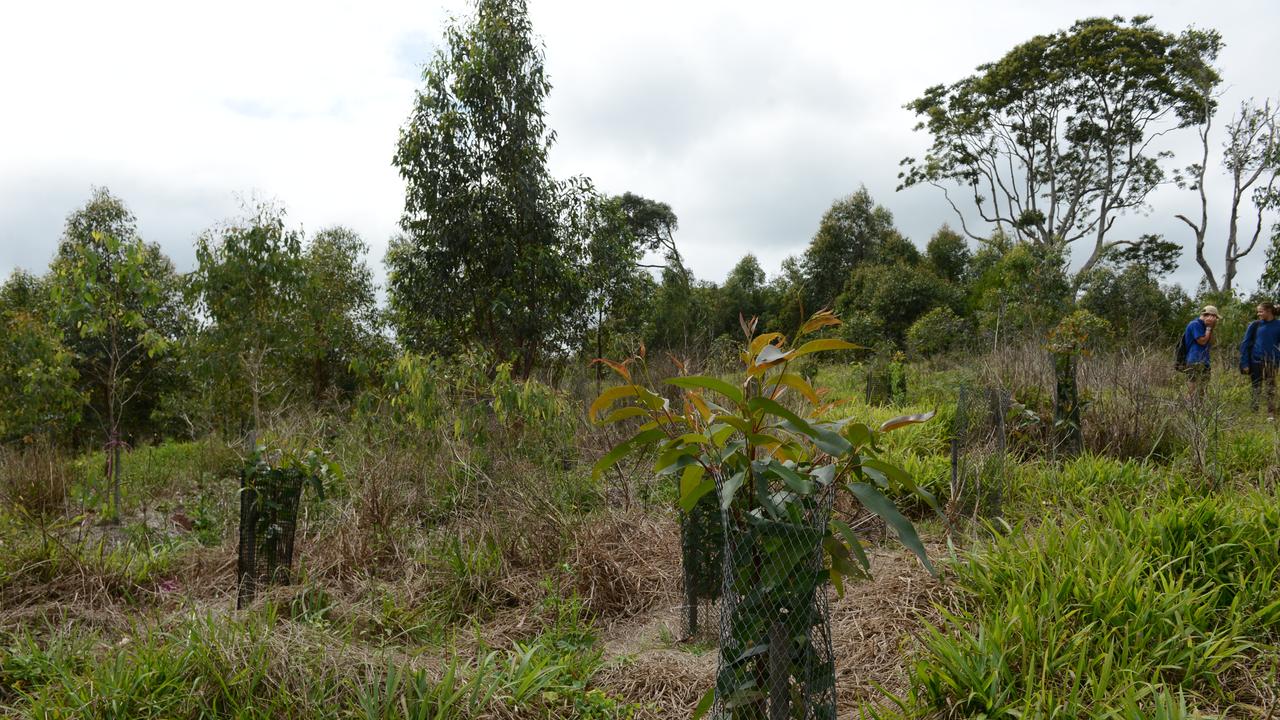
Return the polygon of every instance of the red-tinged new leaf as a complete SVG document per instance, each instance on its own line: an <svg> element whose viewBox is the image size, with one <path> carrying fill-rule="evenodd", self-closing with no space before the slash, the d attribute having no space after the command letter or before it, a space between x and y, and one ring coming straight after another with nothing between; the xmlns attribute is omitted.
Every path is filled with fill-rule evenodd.
<svg viewBox="0 0 1280 720"><path fill-rule="evenodd" d="M891 419L883 423L880 427L880 432L888 432L908 425L926 422L931 419L936 415L936 410L926 413L900 416Z"/></svg>
<svg viewBox="0 0 1280 720"><path fill-rule="evenodd" d="M798 334L801 336L814 332L824 327L831 326L837 326L842 323L834 314L827 310L817 312L803 325Z"/></svg>
<svg viewBox="0 0 1280 720"><path fill-rule="evenodd" d="M819 397L816 390L802 377L796 373L788 372L782 374L777 377L776 381L779 386L789 387L796 390L808 400L815 405L819 403Z"/></svg>
<svg viewBox="0 0 1280 720"><path fill-rule="evenodd" d="M603 358L598 358L592 361L592 365L598 363L608 366L610 369L621 377L630 385L633 381L629 369L626 367L629 362L624 362L620 363Z"/></svg>

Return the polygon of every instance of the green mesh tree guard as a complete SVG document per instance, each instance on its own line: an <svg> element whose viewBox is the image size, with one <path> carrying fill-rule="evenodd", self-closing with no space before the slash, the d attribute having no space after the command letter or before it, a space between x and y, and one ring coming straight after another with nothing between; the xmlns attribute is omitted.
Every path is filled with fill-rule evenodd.
<svg viewBox="0 0 1280 720"><path fill-rule="evenodd" d="M1077 455L1082 451L1083 441L1078 384L1077 355L1070 353L1053 353L1053 361L1055 380L1054 411L1055 439L1055 452L1071 456Z"/></svg>
<svg viewBox="0 0 1280 720"><path fill-rule="evenodd" d="M829 624L828 576L823 567L821 543L831 514L833 495L831 487L814 495L799 497L784 491L774 495L778 506L785 508L785 520L773 519L758 511L745 511L735 503L723 515L726 531L719 667L716 682L716 702L711 715L719 720L834 720L836 713L835 675Z"/></svg>
<svg viewBox="0 0 1280 720"><path fill-rule="evenodd" d="M1012 400L1008 392L1000 388L966 384L959 389L950 442L951 458L950 484L946 512L953 525L963 516L998 516L1001 512L1003 497L1008 484L1006 458L1007 442L1006 419Z"/></svg>
<svg viewBox="0 0 1280 720"><path fill-rule="evenodd" d="M293 468L276 468L259 459L241 473L239 544L237 562L238 591L236 608L242 608L253 601L259 587L274 584L289 584L292 563L297 513L305 473Z"/></svg>
<svg viewBox="0 0 1280 720"><path fill-rule="evenodd" d="M698 500L690 511L681 513L682 582L684 598L684 638L692 638L702 630L715 621L710 616L722 594L724 533L716 494L709 493Z"/></svg>

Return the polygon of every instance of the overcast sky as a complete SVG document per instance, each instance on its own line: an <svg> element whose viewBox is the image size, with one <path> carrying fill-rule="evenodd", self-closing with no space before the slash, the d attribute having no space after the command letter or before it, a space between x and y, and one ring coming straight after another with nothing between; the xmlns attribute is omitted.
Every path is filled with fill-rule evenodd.
<svg viewBox="0 0 1280 720"><path fill-rule="evenodd" d="M1225 36L1226 113L1244 98L1280 95L1274 34L1280 23L1280 4L1269 2L909 2L644 2L530 0L534 27L545 42L550 79L549 122L559 135L550 160L556 175L588 175L604 193L631 191L670 203L681 221L677 240L697 276L719 281L743 254L754 251L771 276L785 256L802 252L830 202L864 184L919 246L951 215L938 191L924 187L894 192L899 159L921 153L928 143L903 105L932 84L954 82L1031 36L1059 29L1084 16L1153 14L1159 28L1214 27ZM203 230L239 212L241 196L277 199L308 233L336 223L356 229L371 246L370 263L382 278L382 258L401 211L404 187L390 161L424 64L430 60L448 15L467 12L465 2L65 2L51 1L7 6L0 31L0 275L19 267L42 272L52 256L67 214L85 202L93 185L106 185L135 211L142 236L161 245L182 271L194 263L193 239ZM1195 209L1193 197L1170 186L1153 195L1153 213L1126 220L1125 233L1155 232L1186 242L1190 233L1171 216ZM1215 267L1219 267L1228 180L1216 174L1209 188L1218 200L1210 229ZM1251 289L1263 263L1261 247L1242 265L1242 283ZM1197 140L1189 130L1169 144L1188 163ZM1192 287L1200 277L1188 250L1176 279Z"/></svg>

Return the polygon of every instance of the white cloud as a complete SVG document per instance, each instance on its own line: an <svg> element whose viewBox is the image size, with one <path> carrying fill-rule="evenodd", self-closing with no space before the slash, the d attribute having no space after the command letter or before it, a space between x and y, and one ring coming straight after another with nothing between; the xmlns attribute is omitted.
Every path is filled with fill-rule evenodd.
<svg viewBox="0 0 1280 720"><path fill-rule="evenodd" d="M377 263L397 223L403 190L391 160L397 133L411 106L418 75L448 14L467 12L461 1L439 6L406 2L236 2L219 3L25 3L8 8L0 32L0 99L0 273L18 265L38 271L51 256L65 215L86 198L91 184L107 184L133 207L145 237L161 242L181 266L189 266L194 235L236 211L235 194L255 191L280 200L309 231L335 222L350 225L366 237ZM830 201L864 184L919 244L950 215L941 197L925 187L894 194L898 160L925 146L903 104L929 85L954 81L1033 34L1051 31L1089 14L1135 14L1147 10L1136 2L1092 2L1050 7L1011 0L980 4L935 2L837 3L650 2L642 3L534 1L531 19L545 41L553 91L547 109L560 138L551 158L557 174L589 174L605 192L631 190L670 203L680 216L685 251L699 276L720 279L744 252L754 251L771 271L786 254L801 252ZM1265 3L1163 3L1155 22L1170 31L1193 24L1221 29L1229 45L1222 59L1229 85L1228 107L1243 97L1273 95L1271 36L1280 14ZM1188 200L1171 189L1160 190L1153 217L1130 220L1133 231L1155 231L1183 241L1186 233L1170 216ZM1241 272L1248 284L1259 274L1260 252ZM1188 257L1179 278L1191 285L1198 275Z"/></svg>

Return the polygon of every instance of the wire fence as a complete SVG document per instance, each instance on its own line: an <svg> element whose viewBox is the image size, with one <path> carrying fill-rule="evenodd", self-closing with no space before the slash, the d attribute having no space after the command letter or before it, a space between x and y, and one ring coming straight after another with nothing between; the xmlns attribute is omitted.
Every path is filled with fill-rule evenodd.
<svg viewBox="0 0 1280 720"><path fill-rule="evenodd" d="M242 608L253 601L260 587L273 584L289 584L298 507L304 478L299 473L259 472L254 469L247 469L241 473L239 542L237 561L238 590L237 595L237 608Z"/></svg>
<svg viewBox="0 0 1280 720"><path fill-rule="evenodd" d="M710 628L717 628L719 604L722 588L724 553L724 532L721 522L718 496L713 492L701 497L690 511L680 513L681 538L683 609L683 637L687 639L695 638Z"/></svg>
<svg viewBox="0 0 1280 720"><path fill-rule="evenodd" d="M998 517L1008 487L1007 458L1008 429L1006 421L1012 406L1012 395L1006 390L994 386L966 385L958 390L950 448L950 479L946 514L951 527L955 529L962 518L975 519L981 515Z"/></svg>
<svg viewBox="0 0 1280 720"><path fill-rule="evenodd" d="M836 687L829 618L829 587L824 569L821 542L832 514L833 487L803 497L786 491L772 493L776 514L744 509L738 501L724 511L725 547L720 633L720 660L716 681L716 703L711 716L720 720L833 720L836 716Z"/></svg>

